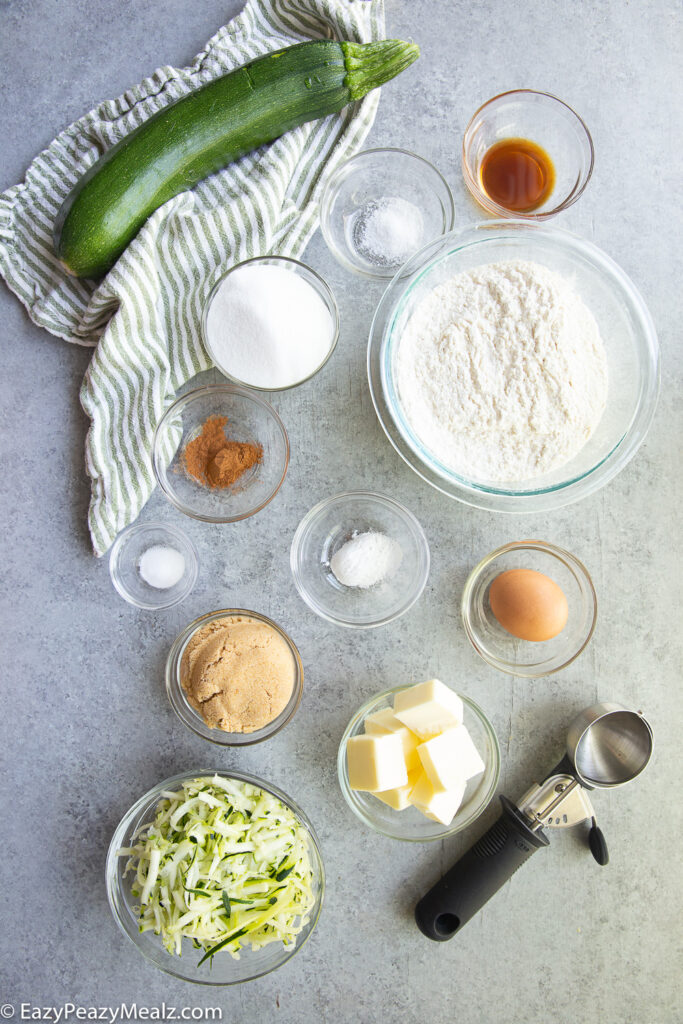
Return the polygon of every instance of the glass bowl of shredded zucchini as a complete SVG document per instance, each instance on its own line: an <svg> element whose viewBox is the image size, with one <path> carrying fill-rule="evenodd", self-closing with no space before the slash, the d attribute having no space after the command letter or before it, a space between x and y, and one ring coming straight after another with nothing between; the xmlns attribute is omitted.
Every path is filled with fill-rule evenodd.
<svg viewBox="0 0 683 1024"><path fill-rule="evenodd" d="M257 978L281 966L299 950L316 926L323 900L324 871L315 830L301 809L280 789L248 774L193 771L172 776L151 789L130 808L114 833L107 856L106 877L109 902L116 921L145 957L170 975L200 984L229 985Z"/></svg>

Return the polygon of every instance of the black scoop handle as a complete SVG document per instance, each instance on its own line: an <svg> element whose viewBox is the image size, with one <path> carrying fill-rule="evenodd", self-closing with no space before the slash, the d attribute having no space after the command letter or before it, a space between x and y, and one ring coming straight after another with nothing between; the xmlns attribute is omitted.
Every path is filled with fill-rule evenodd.
<svg viewBox="0 0 683 1024"><path fill-rule="evenodd" d="M415 914L418 927L428 937L436 941L445 941L453 937L484 905L537 849L549 845L548 839L540 832L533 832L514 804L504 796L500 798L503 808L501 815L489 829L460 859L447 873L417 904Z"/></svg>

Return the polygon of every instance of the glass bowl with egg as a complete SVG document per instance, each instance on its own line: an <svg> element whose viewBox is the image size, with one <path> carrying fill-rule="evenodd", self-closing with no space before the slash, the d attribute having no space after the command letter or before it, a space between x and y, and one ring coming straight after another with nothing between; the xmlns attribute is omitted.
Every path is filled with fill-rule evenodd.
<svg viewBox="0 0 683 1024"><path fill-rule="evenodd" d="M348 741L367 733L368 718L395 710L397 696L417 688L409 686L397 686L374 695L358 709L349 722L340 741L337 760L338 778L343 796L353 813L366 825L387 837L410 842L423 842L441 839L461 831L473 823L486 808L494 796L500 773L500 749L495 731L490 721L476 702L462 693L457 694L449 688L453 698L460 702L462 721L483 764L483 770L468 780L456 812L448 824L429 817L415 806L408 805L399 810L377 797L373 792L352 788L350 783L348 748ZM410 772L408 776L411 783L417 781Z"/></svg>
<svg viewBox="0 0 683 1024"><path fill-rule="evenodd" d="M184 724L202 738L221 746L247 746L271 738L287 725L299 707L303 691L304 671L297 647L282 627L264 615L247 609L231 608L208 613L192 621L178 636L172 645L167 659L165 676L167 696L175 713Z"/></svg>
<svg viewBox="0 0 683 1024"><path fill-rule="evenodd" d="M589 572L577 557L564 549L540 540L528 540L506 544L487 555L470 573L462 595L461 610L466 633L475 650L487 663L504 672L525 678L539 678L556 672L573 662L587 646L594 632L597 616L597 598Z"/></svg>
<svg viewBox="0 0 683 1024"><path fill-rule="evenodd" d="M406 507L391 497L369 491L351 491L335 495L320 502L305 515L295 533L290 550L290 565L296 587L303 600L318 615L340 626L365 629L383 625L406 613L415 603L423 592L429 574L430 560L429 545L420 523Z"/></svg>
<svg viewBox="0 0 683 1024"><path fill-rule="evenodd" d="M593 244L566 231L540 224L509 220L480 223L431 242L409 260L388 286L375 313L368 346L368 374L375 411L391 444L414 471L438 490L463 502L486 510L516 513L546 511L577 501L604 486L630 461L646 435L655 411L659 382L659 353L654 323L639 292L621 268ZM476 281L483 275L504 277L500 289L493 279L487 282L489 300L499 303L500 330L516 340L517 316L523 317L526 335L534 344L536 324L528 305L535 299L531 285L515 283L521 271L562 283L562 295L569 295L601 345L594 348L601 361L601 391L592 394L594 380L580 359L572 358L577 373L576 392L572 376L552 376L530 350L528 371L515 362L520 345L507 345L508 365L501 365L498 342L487 347L477 316L459 314L456 301L447 294L442 307L451 318L441 338L417 346L415 325L423 323L427 306L464 281L472 282L472 294L479 302ZM515 383L520 405L509 422L505 390L496 408L487 405L492 386L508 379ZM565 306L542 305L544 344L551 349L554 332L562 329ZM562 421L565 399L577 408L584 402L595 400L593 419L574 423L572 411ZM546 410L572 438L568 447L557 446L546 420ZM513 446L518 459L503 460L491 470L492 456ZM531 371L542 373L548 407L539 404L539 390ZM569 358L571 346L555 346L557 360ZM462 342L474 331L479 339L476 359L470 342ZM523 456L538 453L538 463L528 468ZM457 345L456 357L450 362L451 345ZM552 398L556 386L562 398ZM527 304L519 314L522 296ZM585 334L574 331L580 342Z"/></svg>

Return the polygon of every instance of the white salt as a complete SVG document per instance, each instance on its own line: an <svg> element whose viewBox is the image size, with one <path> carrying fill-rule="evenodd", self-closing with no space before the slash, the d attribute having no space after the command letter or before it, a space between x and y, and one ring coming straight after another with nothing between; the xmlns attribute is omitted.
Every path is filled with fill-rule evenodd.
<svg viewBox="0 0 683 1024"><path fill-rule="evenodd" d="M374 530L355 535L335 552L330 561L330 567L335 577L343 586L367 589L391 577L398 569L403 557L402 549L394 539Z"/></svg>
<svg viewBox="0 0 683 1024"><path fill-rule="evenodd" d="M154 545L147 549L140 558L138 568L141 578L150 586L156 589L169 589L177 584L183 577L185 570L185 559L182 553L171 547L160 545Z"/></svg>
<svg viewBox="0 0 683 1024"><path fill-rule="evenodd" d="M257 263L238 268L227 276L215 294L207 316L208 345L215 364L230 376L248 385L270 389L284 388L302 381L315 372L327 356L333 341L334 323L328 308L316 289L297 273L275 265Z"/></svg>
<svg viewBox="0 0 683 1024"><path fill-rule="evenodd" d="M365 204L357 213L353 227L353 242L357 253L371 262L382 265L400 265L419 248L423 240L424 228L422 215L418 207L408 201L398 197L385 197L378 201L372 200Z"/></svg>

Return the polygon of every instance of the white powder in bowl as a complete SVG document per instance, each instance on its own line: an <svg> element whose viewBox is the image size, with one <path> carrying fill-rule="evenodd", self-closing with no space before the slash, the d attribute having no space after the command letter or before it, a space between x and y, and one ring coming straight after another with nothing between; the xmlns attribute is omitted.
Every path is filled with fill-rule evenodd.
<svg viewBox="0 0 683 1024"><path fill-rule="evenodd" d="M353 247L359 255L372 263L384 266L397 266L405 262L409 256L419 248L423 238L424 230L423 218L419 208L412 203L399 197L388 197L367 202L356 214L353 220L352 233Z"/></svg>
<svg viewBox="0 0 683 1024"><path fill-rule="evenodd" d="M348 587L367 589L392 576L398 569L403 558L403 552L398 542L382 533L375 531L370 531L353 535L334 553L330 561L330 567L338 582Z"/></svg>
<svg viewBox="0 0 683 1024"><path fill-rule="evenodd" d="M138 563L139 573L143 580L150 586L156 589L169 589L179 583L185 572L185 559L182 553L174 548L163 545L153 545L144 551Z"/></svg>
<svg viewBox="0 0 683 1024"><path fill-rule="evenodd" d="M206 328L210 353L218 367L232 378L251 386L276 389L288 387L305 379L315 372L325 359L333 342L334 323L326 304L312 285L297 273L277 265L257 263L237 268L227 276L217 290L207 314Z"/></svg>
<svg viewBox="0 0 683 1024"><path fill-rule="evenodd" d="M399 401L407 421L418 439L443 465L469 479L495 483L531 480L567 463L581 450L597 427L606 404L608 384L607 358L595 319L568 280L536 262L514 261L488 264L460 274L433 289L417 305L399 342L396 366Z"/></svg>

